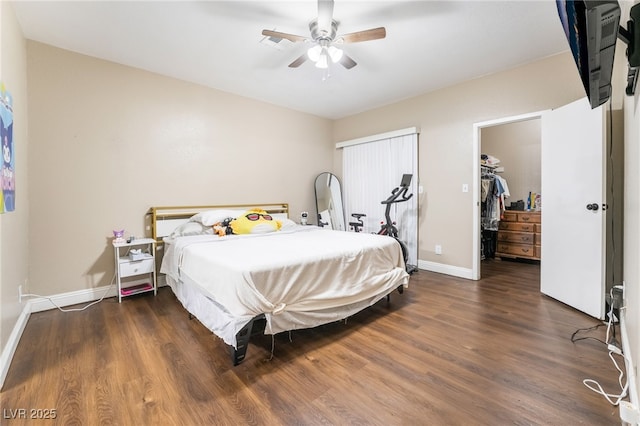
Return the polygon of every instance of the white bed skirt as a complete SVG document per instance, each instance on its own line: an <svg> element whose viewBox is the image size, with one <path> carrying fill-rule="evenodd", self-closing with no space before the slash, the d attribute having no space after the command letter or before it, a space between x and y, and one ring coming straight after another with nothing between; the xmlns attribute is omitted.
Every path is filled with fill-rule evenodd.
<svg viewBox="0 0 640 426"><path fill-rule="evenodd" d="M233 235L222 238L214 235L183 236L172 241L165 240L166 249L160 272L166 274L168 283L185 308L225 342L237 349L236 335L256 317L263 315L266 319L265 334L275 334L285 331L309 328L344 319L372 305L399 287L407 287L409 281L400 246L394 239L385 236L353 233L300 226L285 231L254 235Z"/></svg>
<svg viewBox="0 0 640 426"><path fill-rule="evenodd" d="M236 334L254 318L242 318L234 317L220 305L201 292L198 287L188 277L183 276L182 280L178 281L167 275L166 282L186 310L195 317L208 329L223 340L227 344L237 349ZM292 312L286 311L276 315L266 313L265 317L267 324L265 328L265 334L275 334L284 331L309 328L341 320L346 318L374 304L395 290L397 287L383 291L383 292L367 300L328 310L311 312ZM400 284L406 287L406 281Z"/></svg>

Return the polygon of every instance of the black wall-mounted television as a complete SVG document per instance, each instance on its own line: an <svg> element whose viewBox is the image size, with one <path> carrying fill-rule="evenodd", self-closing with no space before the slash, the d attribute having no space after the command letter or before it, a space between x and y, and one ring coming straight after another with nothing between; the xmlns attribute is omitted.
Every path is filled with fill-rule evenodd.
<svg viewBox="0 0 640 426"><path fill-rule="evenodd" d="M616 42L618 35L621 10L617 0L603 0L599 1L581 0L572 1L568 0L556 0L557 10L589 101L593 109L606 102L611 97L611 82Z"/></svg>

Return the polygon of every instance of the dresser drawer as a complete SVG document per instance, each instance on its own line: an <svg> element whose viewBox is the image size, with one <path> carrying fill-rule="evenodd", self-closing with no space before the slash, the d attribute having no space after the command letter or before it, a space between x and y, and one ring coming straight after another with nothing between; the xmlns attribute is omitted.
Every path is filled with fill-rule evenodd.
<svg viewBox="0 0 640 426"><path fill-rule="evenodd" d="M497 239L502 242L511 242L529 244L534 244L534 234L532 233L517 232L505 231L499 231Z"/></svg>
<svg viewBox="0 0 640 426"><path fill-rule="evenodd" d="M518 217L518 213L514 211L504 211L502 217L502 221L511 222L517 222Z"/></svg>
<svg viewBox="0 0 640 426"><path fill-rule="evenodd" d="M541 217L540 213L536 212L520 212L522 213L518 213L518 222L529 223L540 223L541 221Z"/></svg>
<svg viewBox="0 0 640 426"><path fill-rule="evenodd" d="M499 230L505 230L523 232L535 232L535 224L529 223L510 222L500 221L499 224Z"/></svg>
<svg viewBox="0 0 640 426"><path fill-rule="evenodd" d="M504 242L498 242L496 255L503 254L517 256L517 257L534 258L535 254L534 246L530 245L521 244Z"/></svg>
<svg viewBox="0 0 640 426"><path fill-rule="evenodd" d="M153 272L154 268L154 259L152 258L135 261L129 261L129 260L119 263L120 273L120 277L127 277L136 275L149 273Z"/></svg>

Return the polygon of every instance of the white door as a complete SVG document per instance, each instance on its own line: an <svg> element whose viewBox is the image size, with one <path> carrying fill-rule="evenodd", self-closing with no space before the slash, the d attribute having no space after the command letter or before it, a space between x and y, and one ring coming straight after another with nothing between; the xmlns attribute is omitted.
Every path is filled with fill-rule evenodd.
<svg viewBox="0 0 640 426"><path fill-rule="evenodd" d="M604 319L605 275L605 228L606 210L602 208L606 198L606 125L604 107L591 110L586 98L545 113L542 118L541 172L542 180L542 242L541 265L541 292L594 317Z"/></svg>

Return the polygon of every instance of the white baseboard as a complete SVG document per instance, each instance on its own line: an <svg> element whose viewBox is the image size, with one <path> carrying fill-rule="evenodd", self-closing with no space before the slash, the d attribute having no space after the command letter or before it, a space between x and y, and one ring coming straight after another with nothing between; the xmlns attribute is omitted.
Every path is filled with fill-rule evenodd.
<svg viewBox="0 0 640 426"><path fill-rule="evenodd" d="M472 270L468 268L464 268L433 262L421 260L418 260L418 268L422 270L445 274L457 277L468 279L472 279Z"/></svg>
<svg viewBox="0 0 640 426"><path fill-rule="evenodd" d="M14 355L23 332L25 328L31 313L29 304L27 303L20 314L5 346L0 356L0 390L2 389L7 374Z"/></svg>
<svg viewBox="0 0 640 426"><path fill-rule="evenodd" d="M636 369L634 363L626 326L626 310L621 310L620 319L620 328L622 351L624 355L626 371L625 372L628 385L628 391L630 407L624 405L624 400L620 407L621 418L624 419L623 410L633 410L637 416L640 409L640 404L637 385Z"/></svg>
<svg viewBox="0 0 640 426"><path fill-rule="evenodd" d="M77 304L86 303L98 300L102 297L107 298L117 296L117 290L116 286L106 286L96 288L74 291L51 296L34 298L28 301L27 303L31 308L30 313L45 311L59 307L64 307Z"/></svg>

